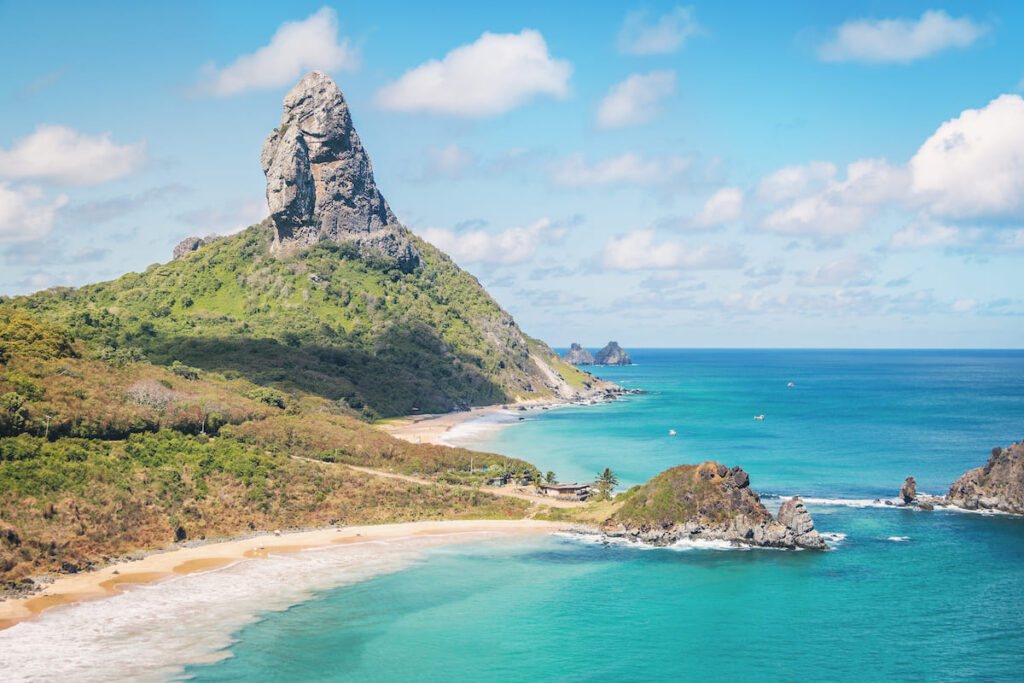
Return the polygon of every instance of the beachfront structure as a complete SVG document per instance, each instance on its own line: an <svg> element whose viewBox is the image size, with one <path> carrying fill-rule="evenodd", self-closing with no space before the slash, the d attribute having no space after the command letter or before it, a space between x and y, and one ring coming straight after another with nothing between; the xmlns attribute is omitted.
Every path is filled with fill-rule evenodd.
<svg viewBox="0 0 1024 683"><path fill-rule="evenodd" d="M541 492L548 496L555 497L568 497L580 500L585 500L590 496L592 484L564 483L560 484L545 484L540 487Z"/></svg>

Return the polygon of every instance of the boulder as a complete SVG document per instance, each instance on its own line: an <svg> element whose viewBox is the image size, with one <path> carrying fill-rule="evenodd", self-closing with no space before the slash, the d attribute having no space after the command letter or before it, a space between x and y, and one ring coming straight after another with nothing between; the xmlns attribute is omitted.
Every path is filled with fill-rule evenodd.
<svg viewBox="0 0 1024 683"><path fill-rule="evenodd" d="M615 341L611 341L594 356L594 363L598 365L631 365L632 363L628 354Z"/></svg>
<svg viewBox="0 0 1024 683"><path fill-rule="evenodd" d="M800 497L796 496L786 501L781 505L777 515L778 522L784 525L792 531L797 545L807 548L822 549L827 549L826 543L815 529L813 520L805 505Z"/></svg>
<svg viewBox="0 0 1024 683"><path fill-rule="evenodd" d="M898 496L908 505L914 501L916 497L916 479L912 476L907 476L901 488Z"/></svg>
<svg viewBox="0 0 1024 683"><path fill-rule="evenodd" d="M346 101L334 81L321 71L313 71L305 76L285 97L280 125L265 140L260 159L266 178L266 195L276 232L274 251L289 251L327 240L350 242L395 258L403 269L410 270L419 264L419 253L375 184L370 160L354 128Z"/></svg>
<svg viewBox="0 0 1024 683"><path fill-rule="evenodd" d="M594 365L594 358L590 352L583 348L577 343L572 343L570 349L564 356L565 360L571 364L579 366L582 365Z"/></svg>

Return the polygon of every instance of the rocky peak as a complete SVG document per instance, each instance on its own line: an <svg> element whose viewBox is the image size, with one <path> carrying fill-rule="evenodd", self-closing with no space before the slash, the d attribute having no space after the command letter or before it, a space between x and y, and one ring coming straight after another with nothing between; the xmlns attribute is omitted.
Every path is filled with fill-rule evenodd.
<svg viewBox="0 0 1024 683"><path fill-rule="evenodd" d="M267 200L276 231L274 251L285 251L305 247L325 239L341 242L352 241L394 257L406 268L419 264L419 255L375 184L370 160L354 128L346 101L334 81L323 72L315 71L306 75L284 98L281 122L264 143L261 160L267 183Z"/></svg>
<svg viewBox="0 0 1024 683"><path fill-rule="evenodd" d="M184 239L173 249L173 259L176 260L183 258L198 250L223 238L223 236L213 235L209 235L205 237L192 236Z"/></svg>
<svg viewBox="0 0 1024 683"><path fill-rule="evenodd" d="M590 352L583 348L577 343L572 343L570 349L564 356L566 361L574 365L594 365L594 358Z"/></svg>
<svg viewBox="0 0 1024 683"><path fill-rule="evenodd" d="M632 363L630 358L626 351L621 348L616 341L610 341L607 345L596 354L594 362L599 365L631 365Z"/></svg>

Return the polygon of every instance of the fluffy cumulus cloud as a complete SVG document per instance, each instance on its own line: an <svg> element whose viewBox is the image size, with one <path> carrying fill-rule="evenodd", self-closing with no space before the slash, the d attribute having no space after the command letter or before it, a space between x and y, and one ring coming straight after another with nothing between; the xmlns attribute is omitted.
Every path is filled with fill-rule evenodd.
<svg viewBox="0 0 1024 683"><path fill-rule="evenodd" d="M634 74L612 87L599 105L597 112L597 124L599 128L609 129L647 123L661 112L660 102L675 92L676 82L675 70L665 70L642 74Z"/></svg>
<svg viewBox="0 0 1024 683"><path fill-rule="evenodd" d="M491 233L481 229L454 231L444 228L429 227L417 231L420 236L451 256L457 263L475 263L512 264L530 261L542 244L559 242L565 236L567 229L563 226L555 226L549 218L543 218L527 226L509 228L499 233Z"/></svg>
<svg viewBox="0 0 1024 683"><path fill-rule="evenodd" d="M655 242L655 231L650 229L640 229L628 234L609 238L603 252L603 263L605 267L618 270L681 269L729 269L742 267L745 260L739 250L732 246L707 244L691 247L676 241Z"/></svg>
<svg viewBox="0 0 1024 683"><path fill-rule="evenodd" d="M628 13L618 36L618 47L621 53L636 55L668 54L680 49L688 38L701 32L701 27L695 20L693 8L686 8L677 6L671 11L658 17L652 17L646 9Z"/></svg>
<svg viewBox="0 0 1024 683"><path fill-rule="evenodd" d="M501 114L517 107L540 95L546 95L562 98L568 95L572 66L568 61L555 59L550 55L542 34L535 30L525 29L517 34L502 34L484 33L476 42L453 49L442 60L430 60L405 73L395 82L382 87L375 95L376 105L387 110L409 112L424 112L470 118L481 118Z"/></svg>
<svg viewBox="0 0 1024 683"><path fill-rule="evenodd" d="M743 215L743 191L736 187L725 187L715 192L705 203L702 208L693 218L691 222L693 227L702 228L714 228L737 220Z"/></svg>
<svg viewBox="0 0 1024 683"><path fill-rule="evenodd" d="M676 181L693 163L689 157L673 156L646 158L639 154L631 152L597 161L591 165L582 153L577 153L553 162L549 167L552 183L565 187L605 186L610 185L656 186L670 184Z"/></svg>
<svg viewBox="0 0 1024 683"><path fill-rule="evenodd" d="M911 19L855 20L846 22L837 28L833 38L819 47L818 54L821 59L827 61L854 61L871 63L890 62L906 63L952 48L966 48L989 30L986 25L975 22L968 17L952 18L943 10L925 11L918 20Z"/></svg>
<svg viewBox="0 0 1024 683"><path fill-rule="evenodd" d="M112 141L110 133L97 136L88 136L61 125L40 125L32 134L16 141L10 150L0 149L0 178L13 179L35 179L63 185L82 186L98 184L130 174L143 165L146 159L144 142L120 145Z"/></svg>
<svg viewBox="0 0 1024 683"><path fill-rule="evenodd" d="M869 283L867 276L868 271L873 268L873 263L864 256L853 255L818 266L800 278L799 283L804 286L816 287L827 286L855 286L864 285Z"/></svg>
<svg viewBox="0 0 1024 683"><path fill-rule="evenodd" d="M332 8L324 7L304 20L286 22L279 27L268 44L249 54L242 55L229 65L219 68L212 62L203 67L196 89L198 93L220 97L235 95L246 91L289 86L307 72L315 69L326 70L353 70L359 66L358 50L350 46L347 39L339 39L337 14Z"/></svg>
<svg viewBox="0 0 1024 683"><path fill-rule="evenodd" d="M762 227L767 231L793 235L842 236L860 231L888 203L906 198L909 179L905 167L891 165L883 159L867 159L848 164L846 180L831 179L816 193L800 198L772 212L763 220Z"/></svg>
<svg viewBox="0 0 1024 683"><path fill-rule="evenodd" d="M772 202L778 202L793 199L803 195L809 191L817 190L826 182L832 179L837 174L837 169L834 163L821 161L813 161L806 164L786 166L763 178L758 184L757 193L760 198Z"/></svg>
<svg viewBox="0 0 1024 683"><path fill-rule="evenodd" d="M967 109L956 118L942 124L911 158L912 188L932 213L956 218L971 217L1024 217L1024 100L1018 95L1002 95L981 109Z"/></svg>
<svg viewBox="0 0 1024 683"><path fill-rule="evenodd" d="M0 243L26 242L38 239L46 235L51 229L59 209L67 203L68 199L64 194L52 199L45 198L42 190L35 186L13 187L5 183L0 183Z"/></svg>

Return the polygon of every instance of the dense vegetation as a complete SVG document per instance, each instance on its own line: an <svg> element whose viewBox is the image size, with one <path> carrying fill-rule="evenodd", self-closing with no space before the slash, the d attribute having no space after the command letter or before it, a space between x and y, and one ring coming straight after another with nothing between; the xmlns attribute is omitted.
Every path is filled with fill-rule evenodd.
<svg viewBox="0 0 1024 683"><path fill-rule="evenodd" d="M75 289L59 288L8 300L8 304L65 329L97 355L126 361L146 359L156 365L179 364L275 387L290 393L315 395L333 401L341 411L365 419L421 412L436 412L545 394L544 376L530 356L540 356L577 389L592 378L558 359L544 344L525 336L475 280L436 248L413 237L423 265L404 273L393 259L373 251L327 241L290 256L275 257L268 250L273 228L265 223L211 244L183 259L107 282Z"/></svg>
<svg viewBox="0 0 1024 683"><path fill-rule="evenodd" d="M676 522L700 518L709 523L719 523L727 520L735 514L734 507L724 504L727 495L733 492L722 486L722 477L715 472L721 467L718 463L705 462L699 465L680 465L661 472L643 485L635 486L615 498L619 507L615 517L636 524L666 525Z"/></svg>

